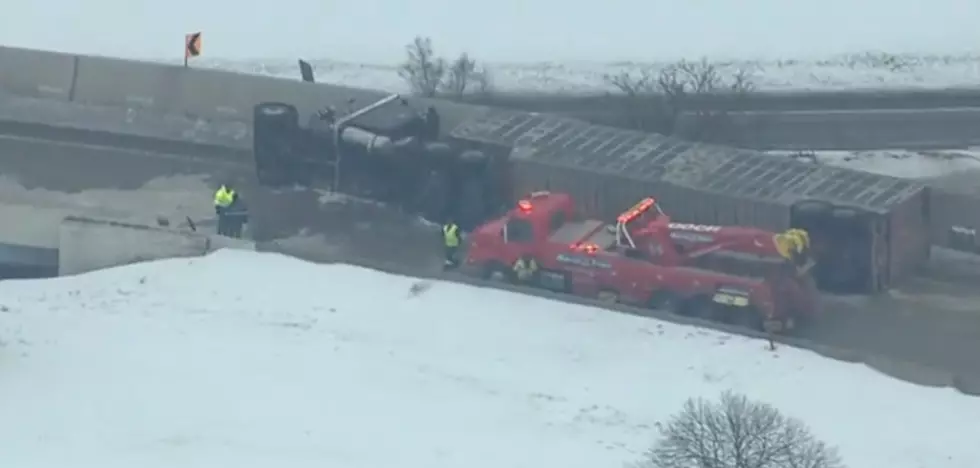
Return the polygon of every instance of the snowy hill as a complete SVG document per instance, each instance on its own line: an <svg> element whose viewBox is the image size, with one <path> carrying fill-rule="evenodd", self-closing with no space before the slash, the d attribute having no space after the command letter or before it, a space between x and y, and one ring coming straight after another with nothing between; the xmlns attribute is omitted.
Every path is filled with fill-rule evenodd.
<svg viewBox="0 0 980 468"><path fill-rule="evenodd" d="M204 258L161 261L52 280L0 282L0 465L22 468L62 466L136 467L469 467L473 468L614 467L636 459L655 437L654 426L692 396L714 396L728 388L771 403L810 424L818 436L838 446L849 466L865 468L976 468L980 455L975 439L980 418L980 401L953 392L901 383L857 365L844 364L785 347L771 353L758 341L520 295L446 283L430 283L343 265L319 266L276 255L223 251Z"/></svg>

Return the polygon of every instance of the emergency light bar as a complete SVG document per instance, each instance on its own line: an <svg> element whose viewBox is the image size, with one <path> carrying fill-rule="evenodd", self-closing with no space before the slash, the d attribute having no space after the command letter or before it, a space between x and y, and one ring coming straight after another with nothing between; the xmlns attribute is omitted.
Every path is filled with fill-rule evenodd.
<svg viewBox="0 0 980 468"><path fill-rule="evenodd" d="M652 207L656 206L656 202L655 199L649 197L640 201L628 210L619 215L617 219L617 223L625 224L630 222L641 216Z"/></svg>
<svg viewBox="0 0 980 468"><path fill-rule="evenodd" d="M600 250L598 245L594 243L576 243L569 246L572 250L582 252L589 254L594 254Z"/></svg>
<svg viewBox="0 0 980 468"><path fill-rule="evenodd" d="M517 202L517 207L521 212L526 214L532 212L533 206L530 200L538 198L542 198L547 196L552 193L549 191L536 191L530 193L527 198L521 200Z"/></svg>

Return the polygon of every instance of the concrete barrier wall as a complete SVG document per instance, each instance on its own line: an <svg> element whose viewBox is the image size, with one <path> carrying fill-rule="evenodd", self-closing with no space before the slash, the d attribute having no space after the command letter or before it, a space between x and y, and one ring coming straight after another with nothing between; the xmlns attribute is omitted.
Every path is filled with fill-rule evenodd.
<svg viewBox="0 0 980 468"><path fill-rule="evenodd" d="M58 249L58 226L62 219L71 212L61 209L10 203L2 203L0 207L0 219L4 220L3 225L0 229L0 243L43 249Z"/></svg>
<svg viewBox="0 0 980 468"><path fill-rule="evenodd" d="M33 97L47 98L67 101L71 99L77 58L73 55L4 47L0 47L0 91L12 94Z"/></svg>
<svg viewBox="0 0 980 468"><path fill-rule="evenodd" d="M302 115L311 113L327 104L343 106L351 96L364 105L382 97L383 93L352 89L337 90L302 82L255 75L248 75L212 69L185 68L173 65L84 56L79 57L74 99L78 103L154 110L161 113L189 115L213 119L251 121L253 105L265 101L281 101L297 104Z"/></svg>
<svg viewBox="0 0 980 468"><path fill-rule="evenodd" d="M76 216L67 216L59 225L57 231L59 239L59 275L71 275L124 264L165 258L201 255L209 251L209 238L203 235L142 225Z"/></svg>
<svg viewBox="0 0 980 468"><path fill-rule="evenodd" d="M80 216L65 216L55 230L59 239L58 254L59 275L72 275L125 264L166 258L198 256L220 249L255 250L254 243L249 241L180 230L176 230L153 226Z"/></svg>
<svg viewBox="0 0 980 468"><path fill-rule="evenodd" d="M11 48L0 48L0 91L10 94L37 97L52 97L81 104L152 111L164 114L183 115L218 120L251 121L253 106L259 102L280 101L297 105L301 115L308 115L329 104L344 110L352 98L356 108L363 107L385 96L384 92L333 85L326 86L285 79L216 70L102 57L84 56ZM446 126L450 126L483 107L438 100L413 99L413 104L422 107L435 104L441 113Z"/></svg>

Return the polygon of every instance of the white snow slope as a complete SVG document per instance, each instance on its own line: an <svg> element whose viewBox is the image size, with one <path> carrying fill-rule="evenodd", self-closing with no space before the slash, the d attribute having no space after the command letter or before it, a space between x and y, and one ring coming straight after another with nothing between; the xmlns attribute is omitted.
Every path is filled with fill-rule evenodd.
<svg viewBox="0 0 980 468"><path fill-rule="evenodd" d="M817 151L812 153L788 151L768 151L771 155L779 157L791 157L805 161L857 170L906 179L925 179L972 171L980 174L980 147L956 150L934 150L912 151L899 149L862 151Z"/></svg>
<svg viewBox="0 0 980 468"><path fill-rule="evenodd" d="M655 438L655 427L691 396L714 397L727 388L740 391L805 420L820 437L838 446L851 467L860 468L976 468L980 463L976 435L980 426L980 402L950 390L920 387L886 378L862 366L840 363L787 347L771 352L759 341L520 295L439 282L430 283L343 265L319 266L271 254L220 252L205 258L161 261L54 280L0 282L0 466L23 468L71 466L108 468L201 467L489 468L614 467L637 459ZM409 292L416 283L430 287L416 296Z"/></svg>
<svg viewBox="0 0 980 468"><path fill-rule="evenodd" d="M705 57L722 65L751 71L762 89L808 89L940 87L977 86L980 82L980 50L975 20L980 17L980 2L973 0L726 0L683 2L672 0L612 0L600 3L571 3L554 0L521 1L517 0L362 0L355 2L291 0L249 4L224 0L201 1L135 2L128 0L47 0L36 2L8 2L0 19L0 44L116 56L181 60L183 34L195 31L204 32L204 59L195 63L295 77L297 56L314 61L323 80L365 87L397 90L404 86L395 69L405 56L403 46L418 34L432 37L438 53L451 58L464 51L489 63L498 90L591 92L608 89L602 75L655 68L679 60Z"/></svg>

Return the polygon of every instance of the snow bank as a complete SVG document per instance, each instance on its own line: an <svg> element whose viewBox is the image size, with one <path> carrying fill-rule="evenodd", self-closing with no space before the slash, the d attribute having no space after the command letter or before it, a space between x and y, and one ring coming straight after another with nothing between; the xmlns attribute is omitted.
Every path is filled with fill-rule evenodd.
<svg viewBox="0 0 980 468"><path fill-rule="evenodd" d="M758 90L779 92L866 90L886 90L976 88L980 80L980 54L949 55L866 53L855 53L823 57L818 59L726 60L708 60L726 75L742 69L749 74ZM596 94L619 91L610 85L605 77L628 73L638 77L650 72L654 73L676 62L652 60L648 61L613 62L594 60L590 61L544 61L531 63L483 62L492 73L494 90L498 92ZM344 62L318 55L303 56L314 65L318 82L328 83L395 92L409 92L406 82L398 75L398 61L384 62ZM299 79L299 73L294 59L248 59L226 60L203 58L197 66L218 68L239 72Z"/></svg>
<svg viewBox="0 0 980 468"><path fill-rule="evenodd" d="M948 390L916 386L890 379L859 365L844 364L786 346L772 353L760 341L516 294L391 275L344 265L313 265L277 255L224 251L203 258L163 260L52 280L0 282L0 335L4 342L0 375L0 457L5 465L23 468L55 466L145 467L282 466L534 468L617 466L636 459L654 438L656 425L692 396L713 396L730 387L806 420L819 436L838 446L851 466L902 468L976 468L980 453L974 441L980 419L980 402Z"/></svg>
<svg viewBox="0 0 980 468"><path fill-rule="evenodd" d="M887 149L864 151L824 151L806 152L777 150L766 152L774 156L790 157L804 161L840 167L894 177L910 179L931 179L944 176L980 170L980 148L963 149L916 151L897 149Z"/></svg>

